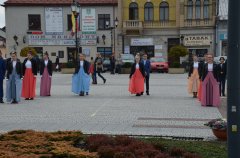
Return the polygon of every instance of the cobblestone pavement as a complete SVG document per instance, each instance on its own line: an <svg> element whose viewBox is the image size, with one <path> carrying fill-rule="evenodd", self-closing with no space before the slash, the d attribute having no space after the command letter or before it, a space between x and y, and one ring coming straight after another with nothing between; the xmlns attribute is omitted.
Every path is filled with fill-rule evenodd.
<svg viewBox="0 0 240 158"><path fill-rule="evenodd" d="M137 97L128 93L128 75L115 75L103 74L107 79L105 86L99 78L99 84L91 86L90 95L83 97L78 96L71 93L71 75L55 74L53 78L52 93L51 97L38 97L33 101L27 101L23 100L20 104L16 105L8 104L0 104L0 132L5 132L18 129L30 129L47 131L66 130L80 130L87 134L113 134L142 135L167 136L192 137L209 138L213 137L212 131L202 125L210 119L219 118L221 115L216 107L202 107L199 102L187 94L187 75L182 75L160 74L156 73L151 75L150 82L150 96ZM37 94L39 94L39 83L40 79L38 78Z"/></svg>

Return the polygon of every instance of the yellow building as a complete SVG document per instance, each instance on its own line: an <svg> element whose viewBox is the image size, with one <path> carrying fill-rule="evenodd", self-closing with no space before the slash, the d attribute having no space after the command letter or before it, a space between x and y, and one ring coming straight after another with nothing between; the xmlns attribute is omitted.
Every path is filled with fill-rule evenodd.
<svg viewBox="0 0 240 158"><path fill-rule="evenodd" d="M191 52L198 53L198 49L205 52L213 51L213 47L210 46L214 44L215 13L216 0L119 0L118 2L120 21L121 21L120 26L122 30L123 44L124 53L130 53L134 54L138 52L147 53L151 56L162 56L167 58L169 49L173 46L181 43L188 47ZM195 46L194 43L198 43Z"/></svg>

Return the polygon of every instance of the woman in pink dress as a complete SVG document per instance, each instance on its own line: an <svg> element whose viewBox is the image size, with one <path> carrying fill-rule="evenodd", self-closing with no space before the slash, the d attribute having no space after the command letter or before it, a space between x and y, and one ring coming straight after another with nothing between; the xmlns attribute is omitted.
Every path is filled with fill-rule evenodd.
<svg viewBox="0 0 240 158"><path fill-rule="evenodd" d="M213 55L208 54L208 62L203 66L202 79L202 95L201 102L202 106L214 106L218 107L220 104L219 86L218 78L219 74L219 68L217 64L213 63Z"/></svg>
<svg viewBox="0 0 240 158"><path fill-rule="evenodd" d="M40 69L41 80L40 89L40 96L51 96L51 88L52 72L52 62L53 61L49 60L49 56L47 52L45 52L43 58L42 62L41 60Z"/></svg>
<svg viewBox="0 0 240 158"><path fill-rule="evenodd" d="M140 63L140 56L138 55L137 54L135 58L135 62L132 66L130 75L129 92L132 94L136 94L136 96L141 96L143 94L144 90L144 84L145 76L144 65L141 61Z"/></svg>

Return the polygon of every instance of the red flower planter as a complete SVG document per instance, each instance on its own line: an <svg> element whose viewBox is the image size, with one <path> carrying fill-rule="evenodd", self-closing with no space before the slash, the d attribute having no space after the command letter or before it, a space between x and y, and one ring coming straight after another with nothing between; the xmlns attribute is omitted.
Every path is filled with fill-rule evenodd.
<svg viewBox="0 0 240 158"><path fill-rule="evenodd" d="M225 141L227 140L227 130L224 130L212 129L214 135L219 139Z"/></svg>

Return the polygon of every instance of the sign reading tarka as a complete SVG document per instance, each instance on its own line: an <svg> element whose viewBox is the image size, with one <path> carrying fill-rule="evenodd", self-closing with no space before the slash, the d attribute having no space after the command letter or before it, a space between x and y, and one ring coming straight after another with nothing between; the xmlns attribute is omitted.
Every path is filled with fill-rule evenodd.
<svg viewBox="0 0 240 158"><path fill-rule="evenodd" d="M132 38L131 41L131 46L150 46L155 45L153 43L153 39L151 38Z"/></svg>
<svg viewBox="0 0 240 158"><path fill-rule="evenodd" d="M185 36L184 39L184 45L187 46L209 46L211 42L211 36L207 35L198 35L200 36L195 35L193 36Z"/></svg>
<svg viewBox="0 0 240 158"><path fill-rule="evenodd" d="M46 7L45 10L45 22L46 30L46 34L50 35L54 35L63 34L63 9L60 7Z"/></svg>
<svg viewBox="0 0 240 158"><path fill-rule="evenodd" d="M96 22L95 9L93 8L83 8L82 11L82 32L90 32L92 35L92 33L96 33Z"/></svg>

